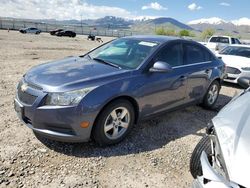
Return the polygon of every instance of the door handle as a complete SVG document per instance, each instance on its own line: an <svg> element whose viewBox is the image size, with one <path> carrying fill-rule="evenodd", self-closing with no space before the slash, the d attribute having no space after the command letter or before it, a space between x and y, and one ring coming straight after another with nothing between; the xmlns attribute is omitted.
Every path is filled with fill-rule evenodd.
<svg viewBox="0 0 250 188"><path fill-rule="evenodd" d="M210 69L206 69L205 72L207 74L211 73L210 72Z"/></svg>
<svg viewBox="0 0 250 188"><path fill-rule="evenodd" d="M183 76L180 77L180 81L183 81L187 80L188 77L183 75Z"/></svg>

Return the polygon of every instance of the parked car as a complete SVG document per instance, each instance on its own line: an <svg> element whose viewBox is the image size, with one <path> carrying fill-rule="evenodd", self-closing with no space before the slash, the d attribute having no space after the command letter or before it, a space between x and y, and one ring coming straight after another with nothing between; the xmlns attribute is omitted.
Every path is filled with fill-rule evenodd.
<svg viewBox="0 0 250 188"><path fill-rule="evenodd" d="M35 34L40 34L41 32L42 31L36 28L31 27L29 28L23 28L18 31L24 34L28 33Z"/></svg>
<svg viewBox="0 0 250 188"><path fill-rule="evenodd" d="M217 53L222 49L227 46L229 45L236 44L241 44L241 41L240 43L239 39L233 37L227 36L214 36L210 37L210 38L207 43L203 43L206 47L210 49L212 52Z"/></svg>
<svg viewBox="0 0 250 188"><path fill-rule="evenodd" d="M205 47L197 42L177 38L154 36L132 36L114 40L99 47L82 56L65 58L65 59L37 66L28 71L21 80L17 88L17 97L15 101L15 108L18 115L24 123L36 133L52 139L68 142L77 142L88 141L91 137L101 145L107 145L117 143L126 137L134 124L141 120L169 110L180 108L189 104L201 104L205 107L212 108L216 102L220 89L220 83L224 70L224 63Z"/></svg>
<svg viewBox="0 0 250 188"><path fill-rule="evenodd" d="M238 83L238 79L242 77L250 77L250 46L244 45L232 45L227 47L226 47L222 50L219 52L218 56L220 56L226 65L226 69L227 77L225 77L224 81L230 82L233 83Z"/></svg>
<svg viewBox="0 0 250 188"><path fill-rule="evenodd" d="M197 145L192 155L190 163L190 171L195 179L193 185L194 188L207 188L211 187L222 188L239 188L250 187L249 175L248 172L250 168L250 149L249 144L250 140L249 136L250 130L250 118L249 114L250 110L250 87L232 99L230 103L225 106L212 121L207 130L207 133ZM239 84L246 88L250 86L250 78L239 78Z"/></svg>
<svg viewBox="0 0 250 188"><path fill-rule="evenodd" d="M76 33L72 31L66 30L67 31L63 31L65 30L57 32L54 34L57 36L61 36L59 37L63 36L74 37L76 37Z"/></svg>
<svg viewBox="0 0 250 188"><path fill-rule="evenodd" d="M50 31L50 35L56 35L57 32L60 32L64 30L62 29L55 29L57 30L52 30Z"/></svg>

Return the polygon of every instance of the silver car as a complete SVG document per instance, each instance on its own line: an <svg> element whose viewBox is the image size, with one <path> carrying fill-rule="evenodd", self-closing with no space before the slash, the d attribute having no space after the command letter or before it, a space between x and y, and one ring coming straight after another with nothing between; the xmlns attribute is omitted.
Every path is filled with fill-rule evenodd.
<svg viewBox="0 0 250 188"><path fill-rule="evenodd" d="M196 146L192 155L190 163L190 171L195 179L192 186L194 188L239 188L250 187L249 171L250 167L250 149L249 145L250 141L250 89L250 87L236 96L219 112L217 116L212 119L212 124L207 128L207 133ZM246 88L250 86L250 78L241 78L237 81L242 87Z"/></svg>
<svg viewBox="0 0 250 188"><path fill-rule="evenodd" d="M40 34L41 32L41 30L36 28L31 27L29 28L23 28L18 31L24 34L28 33L35 34Z"/></svg>

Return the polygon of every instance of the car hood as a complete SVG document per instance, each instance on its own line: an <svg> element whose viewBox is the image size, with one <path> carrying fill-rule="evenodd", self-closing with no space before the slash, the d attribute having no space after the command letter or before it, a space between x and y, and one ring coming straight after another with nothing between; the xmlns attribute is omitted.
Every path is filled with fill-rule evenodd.
<svg viewBox="0 0 250 188"><path fill-rule="evenodd" d="M250 167L250 149L249 145L250 141L250 106L250 90L236 97L227 105L223 108L213 120L213 122L223 155L230 180L239 184L246 187L250 187L249 175Z"/></svg>
<svg viewBox="0 0 250 188"><path fill-rule="evenodd" d="M250 58L243 57L239 56L229 55L225 55L219 54L218 56L222 57L222 59L226 65L227 66L238 68L246 67L250 67Z"/></svg>
<svg viewBox="0 0 250 188"><path fill-rule="evenodd" d="M28 71L25 75L25 81L27 82L43 88L44 91L61 91L70 89L70 87L78 87L76 86L82 87L83 85L87 85L100 84L100 82L105 82L107 81L121 78L124 74L128 74L129 70L121 69L116 68L109 65L103 64L87 58L75 57L69 57L64 59L43 64L34 67Z"/></svg>

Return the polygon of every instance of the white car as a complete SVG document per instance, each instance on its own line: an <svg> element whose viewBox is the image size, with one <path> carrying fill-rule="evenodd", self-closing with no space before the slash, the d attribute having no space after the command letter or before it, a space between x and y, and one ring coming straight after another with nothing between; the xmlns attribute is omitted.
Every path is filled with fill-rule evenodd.
<svg viewBox="0 0 250 188"><path fill-rule="evenodd" d="M23 28L19 30L19 32L24 34L28 33L35 34L40 34L41 32L41 30L36 28L31 27L29 28Z"/></svg>
<svg viewBox="0 0 250 188"><path fill-rule="evenodd" d="M219 51L220 50L227 46L237 44L241 44L241 41L240 43L239 39L228 36L214 36L210 37L210 38L207 43L203 43L206 47L210 49L213 53L217 54Z"/></svg>
<svg viewBox="0 0 250 188"><path fill-rule="evenodd" d="M249 145L250 141L250 99L250 87L235 97L219 112L217 116L213 118L211 123L207 130L207 133L197 145L192 155L190 163L190 171L195 179L192 186L194 188L241 188L250 187L249 171L250 167L250 149ZM239 84L245 88L250 86L250 78L239 78Z"/></svg>
<svg viewBox="0 0 250 188"><path fill-rule="evenodd" d="M238 79L242 77L250 77L250 46L248 45L233 45L225 47L223 50L220 51L218 56L220 56L225 64L226 66L226 72L227 76L225 77L224 81L233 83L237 83Z"/></svg>

